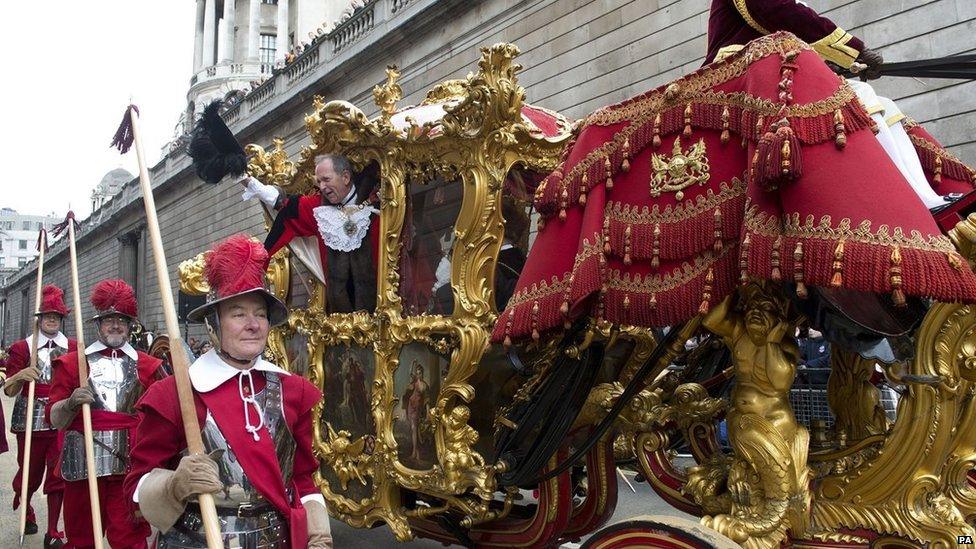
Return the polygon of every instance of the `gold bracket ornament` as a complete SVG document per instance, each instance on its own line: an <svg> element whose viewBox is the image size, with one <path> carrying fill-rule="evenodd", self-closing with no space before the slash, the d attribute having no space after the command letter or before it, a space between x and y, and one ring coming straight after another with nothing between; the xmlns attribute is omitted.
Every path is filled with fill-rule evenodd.
<svg viewBox="0 0 976 549"><path fill-rule="evenodd" d="M650 184L650 193L652 197L657 197L666 192L674 192L676 200L682 200L684 195L683 190L695 184L704 185L710 178L710 168L704 141L701 139L686 152L682 151L681 138L676 137L670 159L662 154L653 153L651 158L653 175Z"/></svg>

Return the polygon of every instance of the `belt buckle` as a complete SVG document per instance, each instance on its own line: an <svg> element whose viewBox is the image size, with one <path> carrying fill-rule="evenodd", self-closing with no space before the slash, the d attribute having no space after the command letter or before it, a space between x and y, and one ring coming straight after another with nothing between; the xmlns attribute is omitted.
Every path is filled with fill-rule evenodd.
<svg viewBox="0 0 976 549"><path fill-rule="evenodd" d="M237 514L237 518L247 518L248 514L254 510L255 506L251 503L242 503L238 505Z"/></svg>

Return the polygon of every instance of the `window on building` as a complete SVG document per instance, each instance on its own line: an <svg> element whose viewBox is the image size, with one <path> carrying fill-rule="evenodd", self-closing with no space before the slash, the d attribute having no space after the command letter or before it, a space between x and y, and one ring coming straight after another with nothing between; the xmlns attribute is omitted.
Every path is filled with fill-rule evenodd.
<svg viewBox="0 0 976 549"><path fill-rule="evenodd" d="M23 221L22 224L22 229L25 230L30 230L31 228L31 222L29 221Z"/></svg>
<svg viewBox="0 0 976 549"><path fill-rule="evenodd" d="M279 2L276 0L262 0L263 5L264 4L275 5Z"/></svg>
<svg viewBox="0 0 976 549"><path fill-rule="evenodd" d="M19 240L19 250L28 250L27 246L28 242L27 240Z"/></svg>
<svg viewBox="0 0 976 549"><path fill-rule="evenodd" d="M22 267L23 266L27 264L29 258L21 257L19 258L18 259L18 266Z"/></svg>
<svg viewBox="0 0 976 549"><path fill-rule="evenodd" d="M262 34L260 37L260 62L266 64L273 64L275 60L276 48L276 35Z"/></svg>

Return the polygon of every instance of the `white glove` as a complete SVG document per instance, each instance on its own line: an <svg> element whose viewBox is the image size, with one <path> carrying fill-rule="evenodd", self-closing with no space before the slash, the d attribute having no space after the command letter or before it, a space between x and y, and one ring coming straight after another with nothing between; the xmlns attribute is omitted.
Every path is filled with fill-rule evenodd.
<svg viewBox="0 0 976 549"><path fill-rule="evenodd" d="M242 179L241 183L245 185L245 189L241 196L244 201L256 197L269 207L273 208L278 200L278 190L272 186L263 184L253 177L247 176L246 179Z"/></svg>

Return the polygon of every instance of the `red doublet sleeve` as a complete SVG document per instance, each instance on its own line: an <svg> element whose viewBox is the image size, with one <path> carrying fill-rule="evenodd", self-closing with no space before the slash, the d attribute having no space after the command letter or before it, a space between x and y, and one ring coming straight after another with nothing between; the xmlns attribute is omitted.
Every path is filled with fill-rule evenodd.
<svg viewBox="0 0 976 549"><path fill-rule="evenodd" d="M56 358L52 363L52 381L48 404L45 410L45 416L50 423L50 411L52 406L58 402L69 397L74 390L80 386L78 377L77 356L77 350L65 354Z"/></svg>
<svg viewBox="0 0 976 549"><path fill-rule="evenodd" d="M824 58L844 68L849 68L864 49L864 44L857 38L848 33L827 18L821 16L814 10L794 0L730 0L749 26L764 35L780 31L788 31L808 43Z"/></svg>
<svg viewBox="0 0 976 549"><path fill-rule="evenodd" d="M296 443L296 448L293 465L293 478L299 498L307 495L321 493L313 480L313 474L318 468L318 462L314 454L312 444L312 408L321 398L321 392L305 378L294 374L281 377L286 400L286 410L293 437Z"/></svg>
<svg viewBox="0 0 976 549"><path fill-rule="evenodd" d="M318 227L313 214L313 209L321 204L321 199L320 195L305 196L289 195L284 201L274 221L264 244L270 256L286 245L296 236L318 236Z"/></svg>
<svg viewBox="0 0 976 549"><path fill-rule="evenodd" d="M29 365L30 355L29 348L25 340L18 340L11 345L8 350L8 357L6 363L6 375L9 377L17 373Z"/></svg>
<svg viewBox="0 0 976 549"><path fill-rule="evenodd" d="M146 390L157 381L167 376L161 367L163 361L159 359L141 351L137 351L138 360L137 363L137 368L139 380Z"/></svg>

